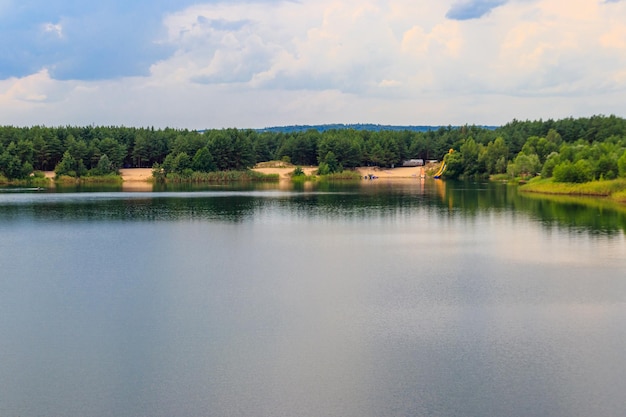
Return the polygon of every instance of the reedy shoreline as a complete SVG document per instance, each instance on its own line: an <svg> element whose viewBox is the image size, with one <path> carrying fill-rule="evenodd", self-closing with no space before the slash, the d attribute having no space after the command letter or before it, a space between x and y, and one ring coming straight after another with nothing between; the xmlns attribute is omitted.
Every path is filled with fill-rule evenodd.
<svg viewBox="0 0 626 417"><path fill-rule="evenodd" d="M582 183L566 183L554 182L553 179L546 179L536 178L521 186L518 188L522 192L553 195L584 196L609 199L621 203L626 203L626 179L622 178L611 180L599 180Z"/></svg>

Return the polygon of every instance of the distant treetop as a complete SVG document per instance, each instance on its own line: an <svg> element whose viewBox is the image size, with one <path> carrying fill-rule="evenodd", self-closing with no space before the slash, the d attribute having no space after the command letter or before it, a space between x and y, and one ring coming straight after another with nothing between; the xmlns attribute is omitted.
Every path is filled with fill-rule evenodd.
<svg viewBox="0 0 626 417"><path fill-rule="evenodd" d="M296 125L268 127L255 130L261 132L272 132L287 133L304 132L310 130L315 130L319 132L323 132L331 130L338 130L351 129L359 131L404 131L423 132L434 131L442 128L459 128L462 126L444 126L422 125L391 125L369 124L340 124L304 125ZM495 130L498 126L476 126L478 127L490 130Z"/></svg>

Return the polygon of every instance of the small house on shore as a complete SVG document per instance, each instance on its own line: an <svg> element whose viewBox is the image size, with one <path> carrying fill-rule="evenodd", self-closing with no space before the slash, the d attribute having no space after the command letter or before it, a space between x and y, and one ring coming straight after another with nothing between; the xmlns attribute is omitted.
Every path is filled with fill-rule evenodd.
<svg viewBox="0 0 626 417"><path fill-rule="evenodd" d="M411 160L407 160L403 161L402 166L405 167L411 167L424 166L424 160L422 159L409 159Z"/></svg>

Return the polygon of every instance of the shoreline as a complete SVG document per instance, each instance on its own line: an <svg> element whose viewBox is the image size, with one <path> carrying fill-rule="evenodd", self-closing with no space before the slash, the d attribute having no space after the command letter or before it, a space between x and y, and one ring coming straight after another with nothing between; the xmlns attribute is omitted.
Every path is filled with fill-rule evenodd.
<svg viewBox="0 0 626 417"><path fill-rule="evenodd" d="M430 169L430 167L423 166L421 167L402 167L390 168L368 167L359 167L355 169L363 177L373 175L380 179L401 179L420 178L425 175L426 169ZM152 180L152 168L124 168L119 170L124 183L150 183ZM281 180L288 180L295 167L273 167L269 168L261 167L254 168L251 170L265 174L278 174ZM317 170L316 166L301 167L306 175L312 175ZM44 175L52 181L55 176L54 171L46 171Z"/></svg>
<svg viewBox="0 0 626 417"><path fill-rule="evenodd" d="M380 179L403 179L420 178L425 174L427 169L431 169L434 167L426 166L416 167L402 167L390 168L368 167L358 167L354 170L359 173L362 177L370 176L374 176ZM290 167L254 168L252 169L255 171L266 174L278 174L281 181L290 179L290 175L296 167L292 166ZM312 175L319 168L315 166L303 166L302 169L306 175Z"/></svg>

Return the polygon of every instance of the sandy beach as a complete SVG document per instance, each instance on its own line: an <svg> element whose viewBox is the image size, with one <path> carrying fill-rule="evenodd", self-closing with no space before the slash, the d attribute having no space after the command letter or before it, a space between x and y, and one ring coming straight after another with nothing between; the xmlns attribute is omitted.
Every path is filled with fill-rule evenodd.
<svg viewBox="0 0 626 417"><path fill-rule="evenodd" d="M372 175L382 179L419 178L424 174L426 167L406 167L390 168L368 167L360 167L356 170L363 176L368 176ZM126 168L120 169L120 173L125 183L144 183L150 181L152 177L152 168ZM265 174L278 174L281 180L289 179L290 175L296 167L264 167L262 168L254 168L254 170ZM317 167L301 167L306 175L312 175L317 169ZM45 173L47 177L54 178L54 171L49 171Z"/></svg>
<svg viewBox="0 0 626 417"><path fill-rule="evenodd" d="M416 178L421 177L425 171L425 167L404 167L392 168L366 167L360 167L356 169L362 176L368 176L372 175L382 179L383 178L389 179ZM283 168L256 168L253 170L267 174L279 174L281 179L288 179L291 173L296 168L292 167L287 167ZM312 175L317 169L317 167L302 167L302 168L306 175Z"/></svg>
<svg viewBox="0 0 626 417"><path fill-rule="evenodd" d="M125 183L126 182L145 182L151 180L152 176L152 168L123 168L125 169L120 169L120 173Z"/></svg>

